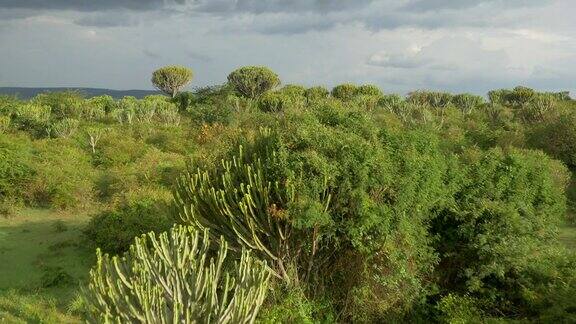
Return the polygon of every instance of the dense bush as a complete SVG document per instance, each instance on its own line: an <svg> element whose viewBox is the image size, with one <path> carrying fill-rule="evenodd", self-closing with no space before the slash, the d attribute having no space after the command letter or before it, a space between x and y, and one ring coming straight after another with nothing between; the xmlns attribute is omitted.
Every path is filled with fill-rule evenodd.
<svg viewBox="0 0 576 324"><path fill-rule="evenodd" d="M351 100L356 94L357 92L357 86L353 84L347 84L349 83L345 84L341 84L334 87L331 91L331 96L340 100L345 101Z"/></svg>
<svg viewBox="0 0 576 324"><path fill-rule="evenodd" d="M471 152L465 156L468 160L456 177L459 187L454 196L454 201L445 209L441 209L432 223L431 233L435 238L434 246L440 258L436 271L439 284L442 290L477 296L492 304L491 313L511 314L515 312L514 306L506 304L514 300L513 295L522 285L522 273L534 262L534 255L541 253L554 242L557 225L563 221L566 207L564 191L569 179L569 174L563 165L539 152L513 150L508 153L496 148L485 152Z"/></svg>
<svg viewBox="0 0 576 324"><path fill-rule="evenodd" d="M9 211L9 205L19 200L21 201L26 194L28 185L33 179L36 173L32 161L33 153L29 139L25 137L10 137L0 133L0 213L4 213Z"/></svg>
<svg viewBox="0 0 576 324"><path fill-rule="evenodd" d="M54 119L73 118L77 118L81 116L84 100L82 94L76 91L66 91L62 92L49 92L40 94L32 99L32 103L39 106L45 106L50 107L51 113Z"/></svg>
<svg viewBox="0 0 576 324"><path fill-rule="evenodd" d="M541 149L552 156L562 161L571 168L576 168L576 113L572 113L570 114L563 114L560 116L549 121L536 126L532 130L530 136L530 141L532 145Z"/></svg>
<svg viewBox="0 0 576 324"><path fill-rule="evenodd" d="M134 238L141 235L152 231L158 233L165 231L173 224L169 206L165 201L156 199L151 197L137 196L137 199L132 199L123 203L115 209L102 212L93 217L85 230L85 234L90 243L96 247L107 253L118 254L127 251Z"/></svg>
<svg viewBox="0 0 576 324"><path fill-rule="evenodd" d="M285 110L292 102L291 98L283 92L267 92L259 98L258 106L261 111L274 113L275 112L281 112Z"/></svg>
<svg viewBox="0 0 576 324"><path fill-rule="evenodd" d="M95 175L95 171L92 166L89 155L77 147L63 140L57 139L55 140L47 140L37 141L34 146L35 154L33 161L36 175L31 182L25 195L32 204L45 207L63 208L78 207L85 207L94 199L94 186L93 182Z"/></svg>
<svg viewBox="0 0 576 324"><path fill-rule="evenodd" d="M356 94L359 95L363 95L376 96L378 97L383 95L382 91L376 86L374 85L366 84L359 86L356 90Z"/></svg>
<svg viewBox="0 0 576 324"><path fill-rule="evenodd" d="M212 124L218 123L223 125L229 124L232 120L232 108L228 105L218 105L209 103L205 104L201 103L192 106L187 110L193 120L201 124L203 123Z"/></svg>
<svg viewBox="0 0 576 324"><path fill-rule="evenodd" d="M106 167L125 165L135 162L136 160L144 155L148 147L133 137L132 137L130 133L126 134L121 130L111 130L103 136L99 143L100 148L97 152L94 158L98 164L100 164Z"/></svg>

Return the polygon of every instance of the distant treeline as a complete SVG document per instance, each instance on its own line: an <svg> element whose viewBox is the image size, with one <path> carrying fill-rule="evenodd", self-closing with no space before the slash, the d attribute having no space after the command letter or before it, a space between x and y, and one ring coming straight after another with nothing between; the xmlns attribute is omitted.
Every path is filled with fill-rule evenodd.
<svg viewBox="0 0 576 324"><path fill-rule="evenodd" d="M115 99L119 99L129 95L140 99L146 96L151 95L159 94L159 91L151 90L118 90L95 88L64 87L31 88L25 87L0 87L0 95L9 95L16 96L21 99L30 99L40 94L48 92L76 91L80 93L85 97L92 97L106 95L113 97Z"/></svg>

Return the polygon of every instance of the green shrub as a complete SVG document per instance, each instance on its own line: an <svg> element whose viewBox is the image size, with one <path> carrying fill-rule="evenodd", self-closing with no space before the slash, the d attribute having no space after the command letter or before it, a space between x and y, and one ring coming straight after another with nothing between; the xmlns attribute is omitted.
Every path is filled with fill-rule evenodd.
<svg viewBox="0 0 576 324"><path fill-rule="evenodd" d="M548 122L543 123L532 128L529 137L529 141L532 146L541 149L552 156L562 161L571 168L576 168L576 126L576 113L564 114Z"/></svg>
<svg viewBox="0 0 576 324"><path fill-rule="evenodd" d="M65 140L59 139L54 140L42 140L34 143L35 155L33 159L33 167L36 173L27 190L25 195L30 203L34 205L57 208L83 207L90 203L93 199L93 183L95 172L90 161L90 157L83 151Z"/></svg>
<svg viewBox="0 0 576 324"><path fill-rule="evenodd" d="M304 95L308 101L313 101L327 98L330 92L324 87L320 86L317 86L313 87L307 88Z"/></svg>
<svg viewBox="0 0 576 324"><path fill-rule="evenodd" d="M127 165L127 164L132 163L144 155L148 148L148 145L132 137L130 132L122 129L111 129L99 142L100 149L96 153L94 157L96 163L106 167Z"/></svg>
<svg viewBox="0 0 576 324"><path fill-rule="evenodd" d="M269 260L278 276L289 282L285 253L289 253L284 207L291 203L290 188L267 176L266 162L274 160L274 155L269 157L251 156L245 156L240 148L240 153L227 161L223 161L221 167L214 170L191 170L179 179L175 194L175 201L181 220L186 224L202 229L207 228L211 230L211 235L216 238L222 235L231 245L233 249L250 248L254 250L257 256L265 260Z"/></svg>
<svg viewBox="0 0 576 324"><path fill-rule="evenodd" d="M11 117L9 116L4 116L0 115L0 134L6 133L9 130L11 122Z"/></svg>
<svg viewBox="0 0 576 324"><path fill-rule="evenodd" d="M293 103L290 97L282 92L267 92L260 97L258 102L258 106L261 111L266 112L275 113L284 111L288 107Z"/></svg>
<svg viewBox="0 0 576 324"><path fill-rule="evenodd" d="M17 106L22 104L22 103L16 96L8 95L0 95L0 115L8 116L14 112Z"/></svg>
<svg viewBox="0 0 576 324"><path fill-rule="evenodd" d="M127 251L134 238L143 234L150 232L160 233L170 228L173 223L169 206L165 201L156 199L151 197L139 197L120 204L117 208L99 213L92 218L84 231L85 235L92 245L107 253L118 254Z"/></svg>
<svg viewBox="0 0 576 324"><path fill-rule="evenodd" d="M352 99L356 94L357 90L357 86L353 84L341 84L334 87L331 92L331 96L340 100L344 101L348 101Z"/></svg>
<svg viewBox="0 0 576 324"><path fill-rule="evenodd" d="M356 91L356 95L363 95L381 97L383 94L379 87L375 85L367 84L357 87Z"/></svg>
<svg viewBox="0 0 576 324"><path fill-rule="evenodd" d="M136 112L138 108L139 104L138 100L135 97L127 96L118 101L114 109L111 113L111 115L118 123L123 124L133 124L136 120Z"/></svg>
<svg viewBox="0 0 576 324"><path fill-rule="evenodd" d="M391 112L396 113L399 108L401 109L401 105L404 101L404 99L399 95L395 94L392 94L388 95L384 95L379 99L378 104L381 107Z"/></svg>
<svg viewBox="0 0 576 324"><path fill-rule="evenodd" d="M478 323L482 323L483 314L478 307L478 301L468 296L460 296L449 294L441 299L438 304L437 307L440 313L440 323L457 324Z"/></svg>
<svg viewBox="0 0 576 324"><path fill-rule="evenodd" d="M453 96L452 94L444 92L431 91L421 90L417 90L409 93L406 99L407 101L418 105L425 106L433 108L445 108L451 103Z"/></svg>
<svg viewBox="0 0 576 324"><path fill-rule="evenodd" d="M59 266L44 266L42 270L41 284L43 288L49 288L56 287L69 286L74 283L74 279L63 267Z"/></svg>
<svg viewBox="0 0 576 324"><path fill-rule="evenodd" d="M317 323L335 323L337 316L329 300L325 300L317 301L308 299L301 287L287 288L277 285L271 289L271 291L258 318L259 322L272 324L275 323L304 323L308 324Z"/></svg>
<svg viewBox="0 0 576 324"><path fill-rule="evenodd" d="M164 152L185 155L191 152L194 146L194 145L186 127L178 127L176 128L155 128L154 131L147 135L145 139L144 138L145 143L158 149Z"/></svg>
<svg viewBox="0 0 576 324"><path fill-rule="evenodd" d="M57 137L68 138L75 134L78 129L79 125L79 120L70 118L66 118L56 121L51 127L51 133Z"/></svg>
<svg viewBox="0 0 576 324"><path fill-rule="evenodd" d="M42 105L31 103L26 103L16 106L12 116L12 122L15 128L26 131L38 137L50 136L50 129L51 107L47 105Z"/></svg>
<svg viewBox="0 0 576 324"><path fill-rule="evenodd" d="M299 85L289 84L284 86L280 89L278 91L282 93L291 98L295 98L304 97L307 89L303 86Z"/></svg>
<svg viewBox="0 0 576 324"><path fill-rule="evenodd" d="M521 272L529 267L533 256L540 253L554 242L557 226L563 220L566 206L564 190L569 178L567 170L558 162L549 158L540 152L516 150L505 152L499 149L493 149L486 152L478 152L467 155L466 166L461 174L454 177L459 187L449 208L440 210L432 223L431 233L435 238L435 248L441 260L436 270L441 288L445 291L468 293L495 303L493 312L510 312L510 294L517 290L521 281Z"/></svg>
<svg viewBox="0 0 576 324"><path fill-rule="evenodd" d="M53 118L58 119L71 118L76 119L80 117L82 113L82 107L84 104L84 99L81 93L77 91L64 91L60 92L47 92L38 95L31 100L31 103L37 105L50 107Z"/></svg>
<svg viewBox="0 0 576 324"><path fill-rule="evenodd" d="M182 91L184 92L179 92L173 99L172 97L172 102L176 105L181 112L185 111L195 102L195 98L194 93L193 93L189 91Z"/></svg>
<svg viewBox="0 0 576 324"><path fill-rule="evenodd" d="M115 102L112 97L107 95L102 95L104 96L99 96L86 99L80 107L80 118L84 120L94 121L99 120L103 120L106 116L106 114L115 109Z"/></svg>
<svg viewBox="0 0 576 324"><path fill-rule="evenodd" d="M102 96L97 96L87 99L83 108L83 118L88 119L99 119L110 113L116 109L116 102L111 96L107 95L100 95Z"/></svg>
<svg viewBox="0 0 576 324"><path fill-rule="evenodd" d="M458 94L453 96L451 102L465 114L469 114L475 109L482 105L484 103L484 99L480 96L465 93L463 94Z"/></svg>
<svg viewBox="0 0 576 324"><path fill-rule="evenodd" d="M6 212L10 211L10 207L15 202L22 199L26 192L28 185L32 180L36 173L32 161L33 152L31 142L27 137L19 136L11 136L0 133L0 203L2 203Z"/></svg>
<svg viewBox="0 0 576 324"><path fill-rule="evenodd" d="M576 301L574 297L576 293L576 254L573 250L568 251L563 247L554 246L541 255L535 255L527 268L523 272L521 278L521 288L512 292L515 300L519 300L522 312L526 314L536 322L545 323L551 323L555 322L562 323L576 321Z"/></svg>
<svg viewBox="0 0 576 324"><path fill-rule="evenodd" d="M193 120L199 123L213 124L220 123L218 124L228 125L232 120L233 112L229 105L217 104L203 104L201 103L190 106L187 110Z"/></svg>

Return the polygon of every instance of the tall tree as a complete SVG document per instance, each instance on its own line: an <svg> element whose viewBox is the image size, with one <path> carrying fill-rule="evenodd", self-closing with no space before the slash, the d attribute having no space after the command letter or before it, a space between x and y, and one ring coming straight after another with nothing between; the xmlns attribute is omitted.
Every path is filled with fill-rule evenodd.
<svg viewBox="0 0 576 324"><path fill-rule="evenodd" d="M193 75L192 70L186 67L180 66L165 66L153 72L152 76L151 81L156 88L161 91L169 95L174 98L178 92L191 82Z"/></svg>
<svg viewBox="0 0 576 324"><path fill-rule="evenodd" d="M277 74L270 70L269 68L260 66L245 66L234 71L228 75L228 82L234 87L237 92L246 97L254 99L263 94L263 93L276 87L280 84L280 80Z"/></svg>

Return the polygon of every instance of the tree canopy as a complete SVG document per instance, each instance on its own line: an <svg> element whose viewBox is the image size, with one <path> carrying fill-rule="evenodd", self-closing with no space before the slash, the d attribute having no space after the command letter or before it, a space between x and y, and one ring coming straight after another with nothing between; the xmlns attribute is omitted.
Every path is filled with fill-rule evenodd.
<svg viewBox="0 0 576 324"><path fill-rule="evenodd" d="M254 99L260 96L264 93L280 85L280 80L277 74L268 68L261 66L246 66L238 69L229 74L227 79L237 92L243 96Z"/></svg>
<svg viewBox="0 0 576 324"><path fill-rule="evenodd" d="M177 66L166 66L159 69L153 72L152 76L151 81L156 88L161 91L171 96L171 97L175 97L177 93L190 83L193 77L193 73L191 69L183 66Z"/></svg>

